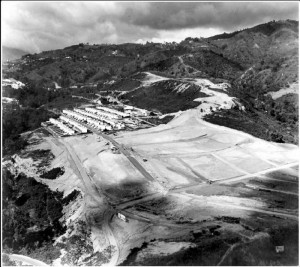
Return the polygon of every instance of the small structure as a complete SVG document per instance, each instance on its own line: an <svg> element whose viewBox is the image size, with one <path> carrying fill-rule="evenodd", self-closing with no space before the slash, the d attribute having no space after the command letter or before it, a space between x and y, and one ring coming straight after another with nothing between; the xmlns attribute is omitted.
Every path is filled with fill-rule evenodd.
<svg viewBox="0 0 300 267"><path fill-rule="evenodd" d="M117 154L119 154L119 150L116 146L112 145L110 148L112 152L112 153Z"/></svg>
<svg viewBox="0 0 300 267"><path fill-rule="evenodd" d="M140 116L147 116L149 115L149 111L148 111L144 109L137 108L132 106L128 106L128 105L124 107L124 110L126 114L128 114Z"/></svg>
<svg viewBox="0 0 300 267"><path fill-rule="evenodd" d="M284 246L276 246L275 249L276 253L283 253L284 251Z"/></svg>
<svg viewBox="0 0 300 267"><path fill-rule="evenodd" d="M126 222L128 222L128 220L125 215L121 214L122 213L117 213L117 217L123 221Z"/></svg>
<svg viewBox="0 0 300 267"><path fill-rule="evenodd" d="M111 113L115 114L121 117L128 117L130 116L126 113L118 111L114 109L109 108L101 106L97 106L96 108L100 110L101 110Z"/></svg>

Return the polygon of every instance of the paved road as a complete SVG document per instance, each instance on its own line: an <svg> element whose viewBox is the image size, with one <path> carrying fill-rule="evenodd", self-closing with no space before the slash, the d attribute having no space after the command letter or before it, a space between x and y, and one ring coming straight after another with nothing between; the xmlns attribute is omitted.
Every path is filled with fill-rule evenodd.
<svg viewBox="0 0 300 267"><path fill-rule="evenodd" d="M14 260L21 261L32 266L50 266L41 261L31 258L27 256L16 254L10 254L12 255L8 255L11 260Z"/></svg>

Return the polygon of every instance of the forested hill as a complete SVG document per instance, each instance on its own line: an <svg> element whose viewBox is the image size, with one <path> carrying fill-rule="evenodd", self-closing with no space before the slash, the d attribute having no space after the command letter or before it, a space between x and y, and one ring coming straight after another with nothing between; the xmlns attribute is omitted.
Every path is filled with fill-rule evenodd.
<svg viewBox="0 0 300 267"><path fill-rule="evenodd" d="M214 82L227 82L232 85L228 90L231 95L239 98L246 107L250 114L254 114L260 118L267 116L262 125L264 130L269 125L273 125L271 131L279 131L277 140L284 140L288 142L297 142L298 108L298 87L299 83L298 70L299 57L298 52L299 41L298 30L298 21L285 20L281 21L273 21L231 33L218 35L208 38L187 38L179 43L149 43L144 44L128 43L116 45L112 44L87 44L81 43L61 49L43 52L38 54L25 55L20 59L5 65L3 72L3 78L14 78L28 84L34 84L35 88L43 88L47 90L53 90L60 87L69 91L69 95L78 90L88 90L92 94L102 91L108 91L112 94L117 95L121 92L136 89L141 83L141 79L136 78L143 72L151 72L157 75L171 79L192 78L204 78ZM186 98L168 94L169 101L174 97L174 106L167 110L178 111L183 107L189 108L195 105L185 104ZM23 99L29 100L31 106L39 106L48 102L36 91ZM148 108L145 95L138 91L131 94L133 99L139 98L141 103L145 103L144 108ZM164 97L174 89L168 87L167 91L155 89ZM287 128L291 129L283 134L281 129ZM38 93L40 101L34 101ZM282 133L287 139L281 138ZM159 100L161 95L155 96ZM156 104L152 101L151 107ZM264 137L259 132L258 136Z"/></svg>

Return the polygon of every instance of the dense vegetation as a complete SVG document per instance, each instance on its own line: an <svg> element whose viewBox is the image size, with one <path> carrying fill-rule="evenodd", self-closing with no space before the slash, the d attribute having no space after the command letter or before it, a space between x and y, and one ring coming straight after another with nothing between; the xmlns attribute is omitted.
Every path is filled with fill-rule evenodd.
<svg viewBox="0 0 300 267"><path fill-rule="evenodd" d="M64 174L64 170L63 168L57 167L58 168L54 168L48 171L40 176L41 178L53 180L60 176Z"/></svg>
<svg viewBox="0 0 300 267"><path fill-rule="evenodd" d="M164 81L155 83L148 87L142 87L136 91L130 92L121 96L120 98L128 101L130 105L136 106L140 108L144 108L148 110L157 110L163 113L169 113L176 112L180 110L186 110L197 106L200 104L192 100L201 97L205 97L206 95L200 92L200 88L196 85L185 83L181 83L177 81L171 80L172 81ZM174 91L176 87L182 85L188 87L184 92Z"/></svg>
<svg viewBox="0 0 300 267"><path fill-rule="evenodd" d="M243 131L248 133L254 136L265 140L282 143L291 143L298 144L298 117L296 111L295 111L290 114L279 111L273 108L269 110L265 110L259 111L259 109L254 109L253 107L247 110L247 112L243 112L237 109L225 110L216 111L212 114L206 116L205 120L212 123ZM282 110L284 110L286 106L282 106ZM267 112L272 113L268 116ZM266 104L263 106L267 108Z"/></svg>
<svg viewBox="0 0 300 267"><path fill-rule="evenodd" d="M49 264L55 259L60 256L60 247L53 247L54 238L64 233L66 229L61 220L63 206L68 204L76 199L80 192L76 190L64 198L62 192L53 192L45 185L38 182L34 179L21 174L16 177L11 174L9 170L4 169L2 182L3 190L2 200L3 210L2 216L3 228L3 246L4 252L11 253L17 253L30 256L34 258L39 259Z"/></svg>
<svg viewBox="0 0 300 267"><path fill-rule="evenodd" d="M4 251L25 254L29 255L37 249L50 253L54 253L56 258L59 253L52 245L54 237L63 233L66 229L59 220L62 215L62 193L54 192L49 189L46 185L39 183L34 179L21 174L15 178L8 170L4 169L2 182L3 190L2 202L3 208L3 215L2 219L3 225L3 245Z"/></svg>
<svg viewBox="0 0 300 267"><path fill-rule="evenodd" d="M3 129L2 133L3 139L3 155L10 155L15 153L19 151L25 147L28 142L22 138L20 134L27 131L33 130L40 127L41 122L48 120L51 117L55 117L57 116L42 108L38 109L30 108L23 108L17 107L16 109L11 111L3 110L2 123Z"/></svg>

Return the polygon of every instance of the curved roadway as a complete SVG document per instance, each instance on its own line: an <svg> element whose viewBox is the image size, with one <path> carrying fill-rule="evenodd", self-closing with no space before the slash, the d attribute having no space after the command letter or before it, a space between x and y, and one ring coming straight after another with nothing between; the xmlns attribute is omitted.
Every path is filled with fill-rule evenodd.
<svg viewBox="0 0 300 267"><path fill-rule="evenodd" d="M16 254L11 254L9 255L8 255L10 259L16 261L20 261L30 265L31 266L50 266L41 261L31 258L27 256Z"/></svg>

